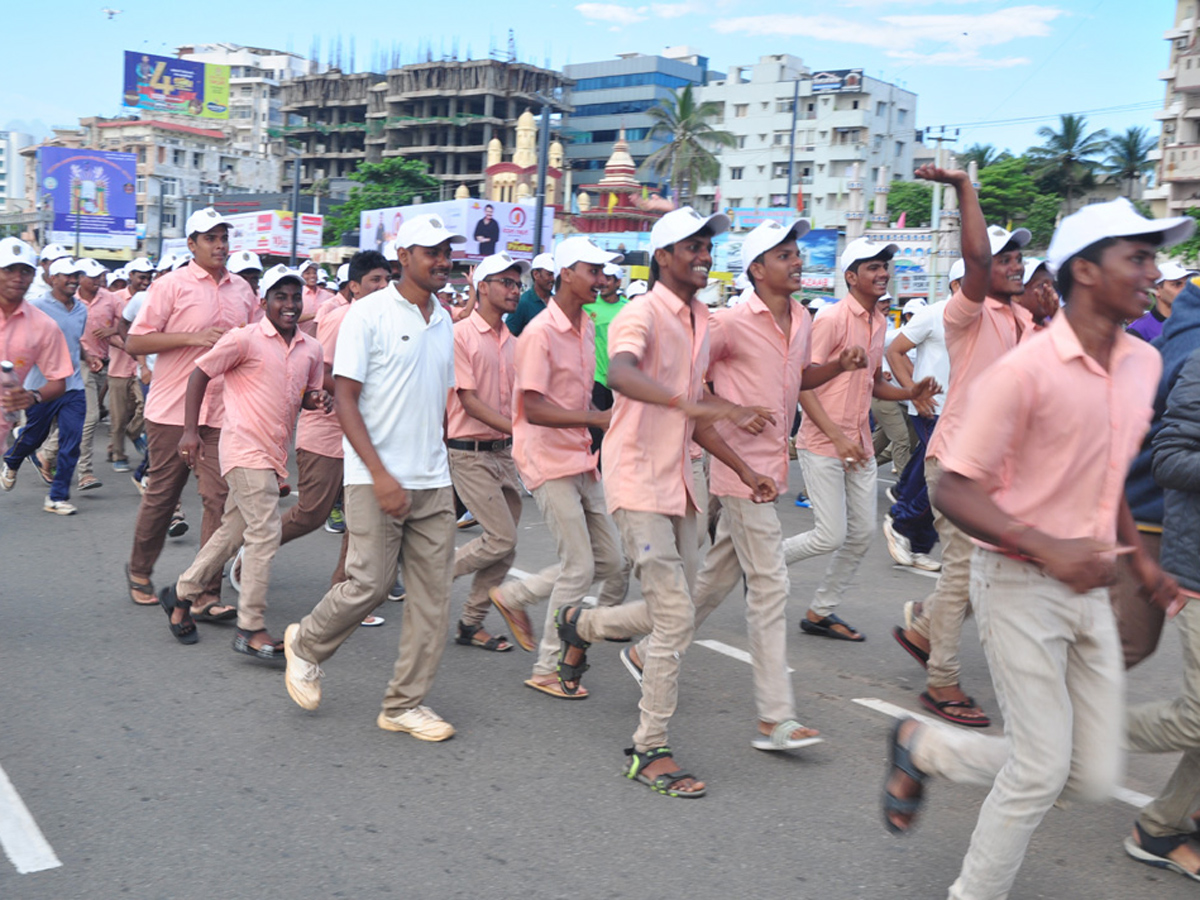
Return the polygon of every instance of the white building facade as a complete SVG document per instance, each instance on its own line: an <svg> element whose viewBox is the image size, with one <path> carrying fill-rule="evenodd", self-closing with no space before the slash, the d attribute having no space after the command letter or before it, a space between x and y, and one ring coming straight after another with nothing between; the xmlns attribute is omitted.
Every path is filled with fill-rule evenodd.
<svg viewBox="0 0 1200 900"><path fill-rule="evenodd" d="M0 131L0 212L15 212L24 211L30 208L25 175L25 158L20 154L20 150L34 143L32 136L26 133L11 131Z"/></svg>

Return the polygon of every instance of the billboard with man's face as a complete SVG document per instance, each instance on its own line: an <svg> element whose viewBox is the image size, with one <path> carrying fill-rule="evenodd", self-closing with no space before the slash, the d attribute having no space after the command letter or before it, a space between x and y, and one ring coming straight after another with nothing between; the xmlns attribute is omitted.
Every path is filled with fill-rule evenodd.
<svg viewBox="0 0 1200 900"><path fill-rule="evenodd" d="M448 229L467 238L466 243L453 245L453 258L478 259L506 250L514 259L531 260L533 255L535 208L522 204L474 199L464 199L364 211L360 215L360 249L382 249L393 240L403 222L414 215L439 214ZM553 236L553 210L547 207L544 212L542 235L542 249L550 249Z"/></svg>
<svg viewBox="0 0 1200 900"><path fill-rule="evenodd" d="M229 105L230 66L226 66L125 51L123 105L146 110L211 119L229 119Z"/></svg>

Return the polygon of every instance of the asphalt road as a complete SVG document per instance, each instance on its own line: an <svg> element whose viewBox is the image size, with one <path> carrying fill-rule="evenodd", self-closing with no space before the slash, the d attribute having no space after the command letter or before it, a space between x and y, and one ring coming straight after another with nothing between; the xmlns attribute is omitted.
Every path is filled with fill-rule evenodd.
<svg viewBox="0 0 1200 900"><path fill-rule="evenodd" d="M455 739L435 746L379 730L374 722L395 655L402 606L385 603L383 628L360 630L327 665L320 711L305 713L289 700L279 670L232 653L228 626L202 625L198 646L177 645L159 608L137 608L128 601L122 573L139 498L128 478L101 469L104 488L75 498L80 514L65 519L40 512L45 488L27 465L14 491L0 501L0 764L63 865L25 875L0 857L0 896L3 900L281 898L620 898L649 897L940 898L959 870L984 790L931 782L925 814L914 835L897 839L883 829L879 805L890 716L855 700L874 699L918 712L922 671L889 637L904 601L925 595L934 580L893 567L880 534L868 555L843 615L869 636L862 646L804 636L795 627L826 561L793 566L789 656L802 720L825 734L824 745L777 756L750 748L754 719L749 665L704 645L687 654L671 741L682 763L711 784L706 799L666 799L620 776L640 694L610 645L593 648L587 702L560 702L523 687L532 657L449 645L428 703L459 729ZM1117 799L1103 806L1053 809L1035 835L1013 898L1181 898L1196 893L1187 880L1134 863L1121 850L1136 810ZM278 636L320 599L336 559L338 538L319 531L280 550L274 567L268 624ZM1132 702L1175 695L1181 654L1172 633L1156 657L1134 672L1128 689ZM553 546L531 499L526 501L517 565L531 571L552 560ZM194 530L167 546L155 576L159 585L178 575L197 552L199 501L190 488L184 503ZM965 685L994 717L997 707L973 625L968 625L963 653ZM697 637L745 650L741 597L734 593ZM1135 756L1124 783L1134 793L1157 794L1175 763L1173 757ZM779 506L787 534L809 528L813 516L785 500ZM456 615L467 592L462 580L453 589Z"/></svg>

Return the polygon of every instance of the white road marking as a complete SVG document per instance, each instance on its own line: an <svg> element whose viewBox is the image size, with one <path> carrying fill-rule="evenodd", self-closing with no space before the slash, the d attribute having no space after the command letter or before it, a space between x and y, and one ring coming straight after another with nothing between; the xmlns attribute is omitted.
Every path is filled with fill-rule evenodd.
<svg viewBox="0 0 1200 900"><path fill-rule="evenodd" d="M936 579L939 577L939 573L919 569L909 566L902 566L898 564L894 564L891 568L898 570L930 578Z"/></svg>
<svg viewBox="0 0 1200 900"><path fill-rule="evenodd" d="M530 577L533 573L514 567L510 567L508 571L508 575L513 578L520 580Z"/></svg>
<svg viewBox="0 0 1200 900"><path fill-rule="evenodd" d="M0 767L0 844L20 875L58 867L62 865L4 771Z"/></svg>
<svg viewBox="0 0 1200 900"><path fill-rule="evenodd" d="M905 717L910 717L918 720L924 724L944 724L926 716L906 709L886 701L875 698L855 698L853 702L874 711L879 712L894 718ZM1140 809L1148 805L1154 798L1136 791L1118 785L1113 792L1113 798L1135 808Z"/></svg>
<svg viewBox="0 0 1200 900"><path fill-rule="evenodd" d="M699 645L732 658L748 664L753 663L749 653L740 649L716 640L699 639L692 642L696 645ZM791 673L795 671L789 667L788 672Z"/></svg>

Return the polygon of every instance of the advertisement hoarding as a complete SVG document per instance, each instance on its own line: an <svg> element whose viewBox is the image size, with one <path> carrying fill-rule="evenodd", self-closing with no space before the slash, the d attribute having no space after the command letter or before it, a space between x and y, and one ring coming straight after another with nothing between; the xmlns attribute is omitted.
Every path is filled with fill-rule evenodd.
<svg viewBox="0 0 1200 900"><path fill-rule="evenodd" d="M863 69L848 69L846 70L828 70L815 73L812 77L811 88L812 93L842 92L853 93L861 93L863 88Z"/></svg>
<svg viewBox="0 0 1200 900"><path fill-rule="evenodd" d="M136 154L93 150L45 147L37 150L38 180L41 193L51 198L54 214L50 240L70 247L78 244L91 248L135 248L137 243L136 177Z"/></svg>
<svg viewBox="0 0 1200 900"><path fill-rule="evenodd" d="M475 199L465 199L364 211L360 217L360 249L380 250L394 238L403 221L414 215L435 214L440 216L449 230L467 237L466 244L453 245L454 258L477 260L497 252L506 251L516 259L533 259L535 208L527 205ZM553 227L553 211L547 207L544 212L542 247L548 251L552 245Z"/></svg>
<svg viewBox="0 0 1200 900"><path fill-rule="evenodd" d="M123 105L156 112L224 120L229 119L229 99L230 67L129 51L124 53Z"/></svg>
<svg viewBox="0 0 1200 900"><path fill-rule="evenodd" d="M235 215L226 217L231 224L230 254L246 250L262 255L290 256L293 215L290 211L271 210ZM301 214L297 245L297 256L301 259L309 258L313 250L322 246L323 215Z"/></svg>

